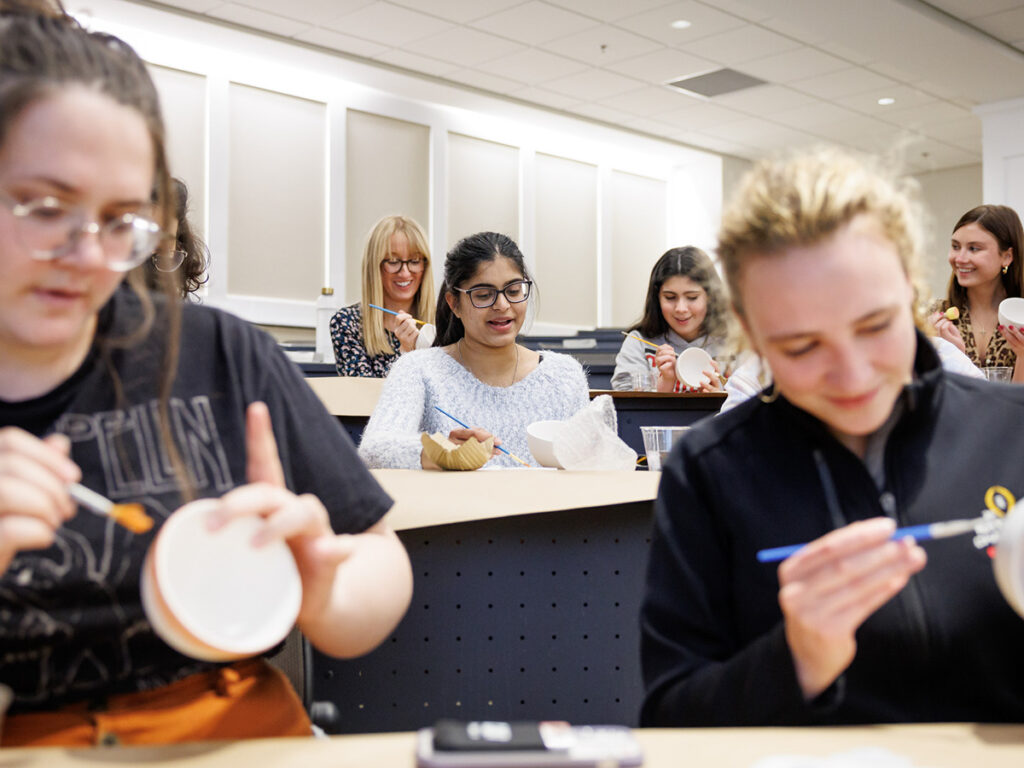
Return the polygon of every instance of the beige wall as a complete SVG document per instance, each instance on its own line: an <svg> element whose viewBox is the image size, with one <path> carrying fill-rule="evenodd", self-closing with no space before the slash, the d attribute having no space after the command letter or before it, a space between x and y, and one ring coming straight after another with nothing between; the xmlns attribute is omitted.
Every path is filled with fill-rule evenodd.
<svg viewBox="0 0 1024 768"><path fill-rule="evenodd" d="M492 231L506 234L514 240L519 241L519 150L515 147L462 135L450 133L448 137L448 205L447 234L449 247L461 238L477 232Z"/></svg>
<svg viewBox="0 0 1024 768"><path fill-rule="evenodd" d="M666 248L666 183L662 181L614 171L611 175L611 220L612 304L611 325L626 326L639 319L642 314L651 268Z"/></svg>
<svg viewBox="0 0 1024 768"><path fill-rule="evenodd" d="M914 177L920 183L922 200L927 215L924 266L928 283L935 297L945 296L950 270L947 260L949 240L953 227L962 214L986 201L982 200L982 165L967 166L924 174Z"/></svg>
<svg viewBox="0 0 1024 768"><path fill-rule="evenodd" d="M349 109L346 118L346 144L345 285L344 300L346 304L358 301L361 291L361 263L367 237L371 228L384 215L398 214L413 218L430 234L430 130L428 126Z"/></svg>
<svg viewBox="0 0 1024 768"><path fill-rule="evenodd" d="M325 248L326 151L325 104L234 83L229 88L230 129L228 292L244 296L302 300L318 296L323 283Z"/></svg>
<svg viewBox="0 0 1024 768"><path fill-rule="evenodd" d="M535 275L541 294L538 315L539 321L568 325L579 324L592 326L597 324L597 166L539 153L536 158L536 208Z"/></svg>

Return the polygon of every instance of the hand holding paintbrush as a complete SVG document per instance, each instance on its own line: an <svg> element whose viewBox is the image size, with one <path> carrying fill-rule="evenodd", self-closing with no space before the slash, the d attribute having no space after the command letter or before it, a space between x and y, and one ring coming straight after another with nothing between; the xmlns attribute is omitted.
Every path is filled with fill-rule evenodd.
<svg viewBox="0 0 1024 768"><path fill-rule="evenodd" d="M99 515L107 516L116 522L134 533L140 534L149 531L153 526L154 522L145 512L143 506L137 503L122 503L116 504L97 492L93 491L78 483L73 483L68 486L69 495L81 506Z"/></svg>

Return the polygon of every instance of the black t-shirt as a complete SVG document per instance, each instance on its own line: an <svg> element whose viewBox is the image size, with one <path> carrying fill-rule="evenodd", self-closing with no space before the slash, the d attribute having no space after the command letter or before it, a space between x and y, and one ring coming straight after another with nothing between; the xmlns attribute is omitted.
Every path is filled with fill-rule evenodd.
<svg viewBox="0 0 1024 768"><path fill-rule="evenodd" d="M159 382L166 317L158 304L154 329L145 341L104 354L94 348L76 374L44 396L19 403L0 402L0 426L18 426L39 436L60 431L72 441L72 459L82 468L82 483L117 502L141 502L157 524L148 534L136 535L104 518L82 511L58 531L55 543L46 550L20 552L0 578L0 680L15 690L14 710L49 709L70 701L98 699L111 693L152 688L215 665L195 661L175 652L154 634L140 605L139 574L147 549L162 522L182 503L181 490L162 442L158 418ZM190 304L183 308L180 357L169 403L171 431L197 497L216 497L245 482L245 407L258 399L268 404L288 487L295 492L315 494L326 505L335 532L360 532L377 522L392 502L361 463L350 440L270 337L227 313ZM101 312L98 337L122 338L139 327L141 315L137 298L122 287ZM120 379L121 398L110 372L111 365Z"/></svg>

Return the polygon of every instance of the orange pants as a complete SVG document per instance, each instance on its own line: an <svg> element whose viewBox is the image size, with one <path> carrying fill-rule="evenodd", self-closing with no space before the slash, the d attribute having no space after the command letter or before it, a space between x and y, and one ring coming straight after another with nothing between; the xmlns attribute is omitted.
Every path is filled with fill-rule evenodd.
<svg viewBox="0 0 1024 768"><path fill-rule="evenodd" d="M76 703L52 712L26 713L9 716L3 723L2 746L63 746L67 747L160 744L207 740L226 740L274 736L311 736L310 722L301 702L284 674L261 659L249 659L217 670L196 674L154 690L111 696L103 709L90 709L87 703Z"/></svg>

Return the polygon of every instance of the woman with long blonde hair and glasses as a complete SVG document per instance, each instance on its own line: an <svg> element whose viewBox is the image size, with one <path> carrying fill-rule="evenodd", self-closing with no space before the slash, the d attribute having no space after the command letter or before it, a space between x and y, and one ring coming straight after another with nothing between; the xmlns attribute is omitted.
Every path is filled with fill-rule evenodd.
<svg viewBox="0 0 1024 768"><path fill-rule="evenodd" d="M398 356L419 346L429 346L434 339L421 336L422 324L432 322L436 302L427 236L416 220L392 214L377 221L368 236L362 262L362 296L360 302L341 309L332 318L330 328L338 374L342 376L385 377Z"/></svg>

